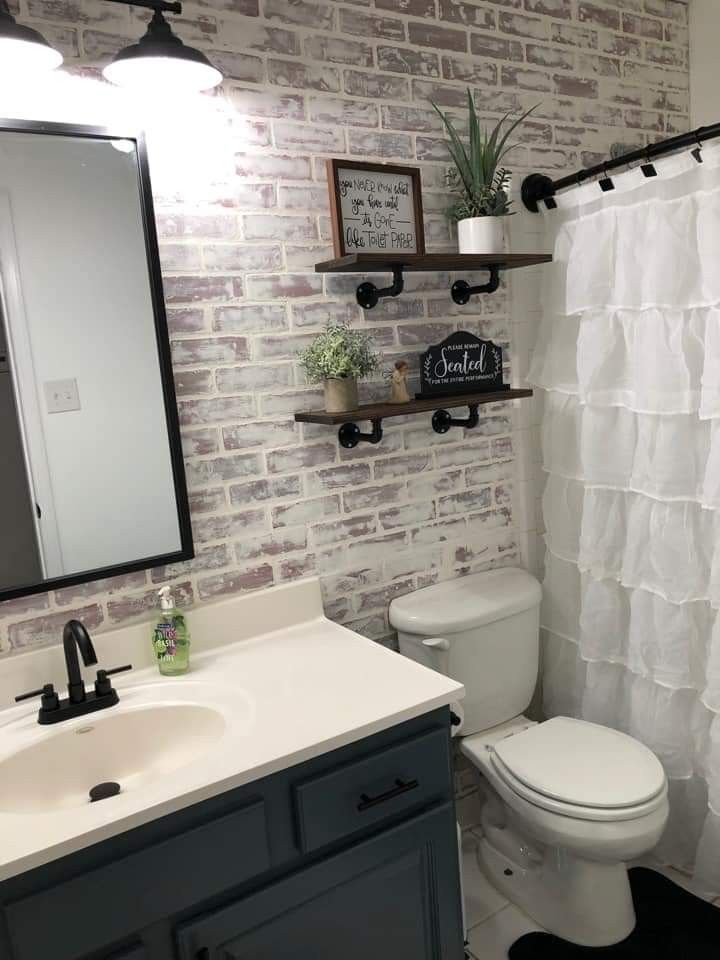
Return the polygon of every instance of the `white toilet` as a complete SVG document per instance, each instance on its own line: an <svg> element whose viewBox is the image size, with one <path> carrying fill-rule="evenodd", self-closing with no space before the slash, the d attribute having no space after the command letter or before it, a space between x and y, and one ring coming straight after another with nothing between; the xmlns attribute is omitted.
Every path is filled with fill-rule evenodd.
<svg viewBox="0 0 720 960"><path fill-rule="evenodd" d="M667 782L661 763L647 747L623 733L584 721L560 717L536 724L523 716L533 696L538 674L540 586L536 579L521 569L504 568L440 583L393 600L389 619L399 633L400 652L463 683L466 689L460 749L482 774L487 800L483 808L480 862L493 884L547 930L567 940L586 946L604 946L622 941L634 929L635 917L625 862L650 851L657 844L668 817Z"/></svg>

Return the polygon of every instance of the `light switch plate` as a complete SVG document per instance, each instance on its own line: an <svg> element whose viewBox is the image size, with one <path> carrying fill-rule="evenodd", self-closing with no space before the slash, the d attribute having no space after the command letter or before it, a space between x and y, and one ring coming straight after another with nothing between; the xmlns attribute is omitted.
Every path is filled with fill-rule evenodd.
<svg viewBox="0 0 720 960"><path fill-rule="evenodd" d="M73 379L46 381L43 386L45 394L47 410L49 414L77 411L81 409L77 380Z"/></svg>

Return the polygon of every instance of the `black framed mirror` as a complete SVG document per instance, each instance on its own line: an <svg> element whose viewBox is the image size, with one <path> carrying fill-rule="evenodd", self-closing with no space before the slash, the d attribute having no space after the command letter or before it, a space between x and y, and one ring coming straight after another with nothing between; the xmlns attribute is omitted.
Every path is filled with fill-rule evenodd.
<svg viewBox="0 0 720 960"><path fill-rule="evenodd" d="M146 148L141 134L102 128L0 119L0 464L0 601L193 558L193 545Z"/></svg>

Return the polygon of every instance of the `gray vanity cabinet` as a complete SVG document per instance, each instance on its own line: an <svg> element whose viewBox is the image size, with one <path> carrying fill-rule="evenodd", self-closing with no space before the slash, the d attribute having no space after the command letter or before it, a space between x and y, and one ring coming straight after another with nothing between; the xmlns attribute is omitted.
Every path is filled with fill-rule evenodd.
<svg viewBox="0 0 720 960"><path fill-rule="evenodd" d="M179 811L0 883L0 960L253 960L463 960L463 947L448 708L443 708Z"/></svg>
<svg viewBox="0 0 720 960"><path fill-rule="evenodd" d="M442 892L454 890L457 882L457 858L447 840L456 828L452 804L446 804L353 847L201 919L183 925L178 932L180 960L337 960L433 960L462 957L462 944L458 934L456 901Z"/></svg>

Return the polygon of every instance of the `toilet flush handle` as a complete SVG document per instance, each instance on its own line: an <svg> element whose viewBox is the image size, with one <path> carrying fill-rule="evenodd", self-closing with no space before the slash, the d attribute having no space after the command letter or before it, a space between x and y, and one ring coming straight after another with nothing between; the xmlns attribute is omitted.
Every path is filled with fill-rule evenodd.
<svg viewBox="0 0 720 960"><path fill-rule="evenodd" d="M446 651L450 650L450 644L448 640L444 638L426 638L421 642L424 646Z"/></svg>

